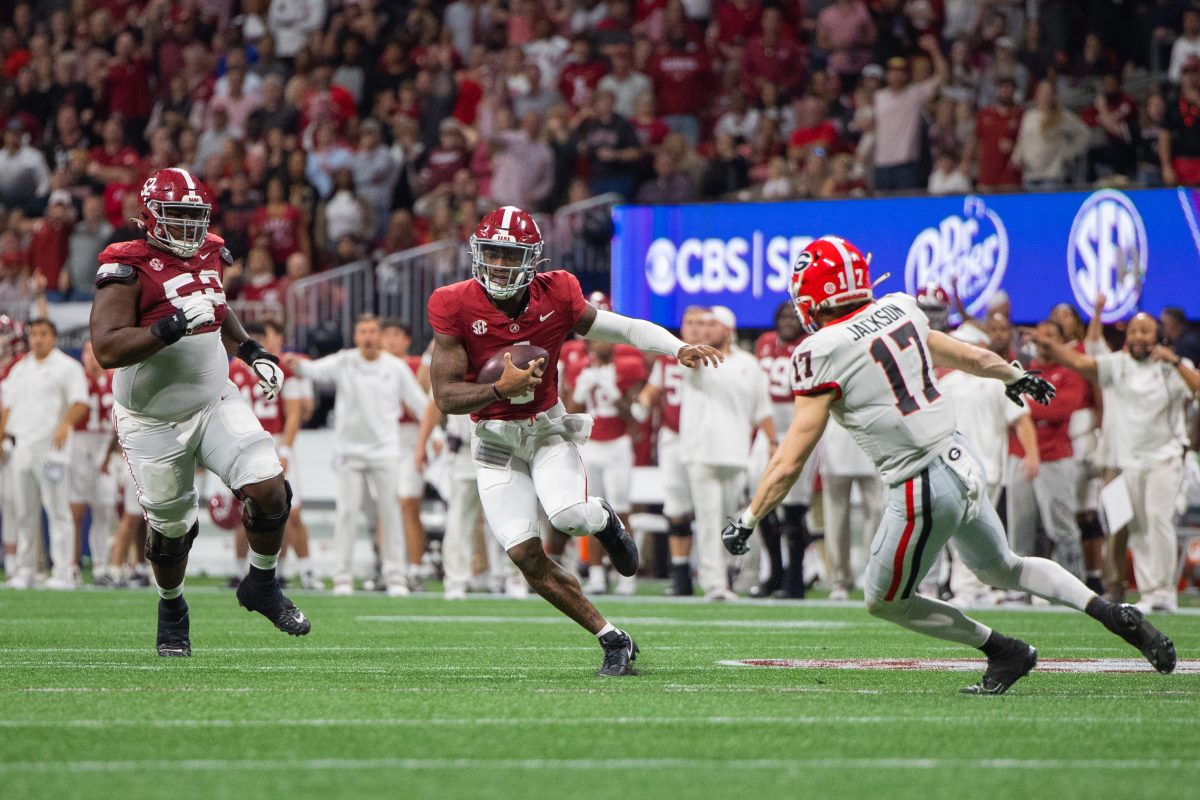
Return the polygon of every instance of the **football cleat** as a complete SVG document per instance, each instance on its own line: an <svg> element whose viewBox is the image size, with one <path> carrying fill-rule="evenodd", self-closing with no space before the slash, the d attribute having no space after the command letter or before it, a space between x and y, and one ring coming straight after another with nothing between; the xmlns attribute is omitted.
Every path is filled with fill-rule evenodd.
<svg viewBox="0 0 1200 800"><path fill-rule="evenodd" d="M1035 648L1017 639L1013 639L1004 653L994 658L989 657L987 667L979 683L962 689L961 693L977 695L1000 695L1005 693L1015 682L1029 673L1037 664L1037 653Z"/></svg>
<svg viewBox="0 0 1200 800"><path fill-rule="evenodd" d="M1104 621L1105 627L1139 650L1142 654L1157 671L1163 674L1171 673L1176 665L1176 652L1172 641L1153 626L1145 617L1142 611L1129 604L1114 604L1109 620Z"/></svg>
<svg viewBox="0 0 1200 800"><path fill-rule="evenodd" d="M596 675L607 677L634 675L631 664L636 660L639 649L637 645L628 634L616 628L598 639L604 651L604 658L603 665Z"/></svg>
<svg viewBox="0 0 1200 800"><path fill-rule="evenodd" d="M281 591L273 578L267 583L249 578L243 580L236 593L238 603L249 611L258 612L268 619L279 630L294 636L307 635L311 629L311 624L307 618Z"/></svg>
<svg viewBox="0 0 1200 800"><path fill-rule="evenodd" d="M156 645L159 656L166 657L191 657L191 650L189 637L190 623L187 603L181 599L182 609L171 609L166 606L167 601L160 598L158 608L157 640Z"/></svg>
<svg viewBox="0 0 1200 800"><path fill-rule="evenodd" d="M613 567L620 575L627 577L635 575L639 564L639 555L637 545L629 534L618 516L606 500L598 499L610 518L605 528L594 535L607 552Z"/></svg>

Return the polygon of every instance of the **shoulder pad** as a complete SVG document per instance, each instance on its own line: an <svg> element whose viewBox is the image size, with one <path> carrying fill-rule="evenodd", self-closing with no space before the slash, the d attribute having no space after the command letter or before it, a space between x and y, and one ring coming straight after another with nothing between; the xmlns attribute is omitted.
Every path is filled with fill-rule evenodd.
<svg viewBox="0 0 1200 800"><path fill-rule="evenodd" d="M219 251L221 260L228 266L233 264L234 259L230 251L227 247L222 246Z"/></svg>
<svg viewBox="0 0 1200 800"><path fill-rule="evenodd" d="M110 283L129 283L136 279L137 271L132 265L114 262L109 262L101 265L96 274L95 287L98 289Z"/></svg>

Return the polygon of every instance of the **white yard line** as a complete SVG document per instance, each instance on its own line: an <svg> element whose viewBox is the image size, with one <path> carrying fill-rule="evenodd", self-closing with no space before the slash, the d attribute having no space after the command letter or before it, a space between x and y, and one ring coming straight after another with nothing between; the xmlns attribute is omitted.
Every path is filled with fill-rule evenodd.
<svg viewBox="0 0 1200 800"><path fill-rule="evenodd" d="M679 619L663 617L633 617L620 619L621 624L627 626L704 627L763 629L811 629L820 630L856 628L866 626L875 627L883 623L855 623L840 621L806 620L725 620L719 619L699 620ZM359 622L396 623L433 623L500 624L524 623L535 624L566 624L571 621L562 616L488 616L456 615L452 616L432 615L361 615L354 618Z"/></svg>
<svg viewBox="0 0 1200 800"><path fill-rule="evenodd" d="M780 759L623 758L611 759L590 758L490 759L468 758L335 758L280 760L269 759L218 759L91 761L33 761L0 763L0 774L29 773L152 773L245 771L350 770L379 769L435 770L482 769L490 771L579 770L755 770L867 769L916 770L944 769L1129 771L1134 770L1200 770L1200 759L978 759L956 758L881 758L829 757L809 759Z"/></svg>
<svg viewBox="0 0 1200 800"><path fill-rule="evenodd" d="M159 729L250 728L413 728L490 726L495 727L583 727L595 725L642 726L681 725L730 726L753 725L865 725L926 724L974 726L981 720L962 715L888 715L844 716L835 710L828 716L635 716L544 718L395 718L361 719L320 718L308 719L104 719L28 720L0 719L0 729L73 729L136 728ZM1027 713L986 717L987 723L1062 724L1062 717L1038 718ZM1122 722L1134 724L1147 723L1193 726L1194 718L1190 715L1171 718L1155 715L1151 717L1122 717ZM1087 716L1071 715L1072 722L1101 724L1111 721L1112 716Z"/></svg>

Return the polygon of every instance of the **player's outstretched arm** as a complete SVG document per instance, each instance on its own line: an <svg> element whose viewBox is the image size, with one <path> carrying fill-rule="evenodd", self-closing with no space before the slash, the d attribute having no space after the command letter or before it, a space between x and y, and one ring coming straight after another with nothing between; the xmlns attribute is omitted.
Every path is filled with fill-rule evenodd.
<svg viewBox="0 0 1200 800"><path fill-rule="evenodd" d="M90 315L89 329L95 357L103 368L112 369L136 364L155 354L181 337L168 341L173 331L163 339L161 321L150 327L137 326L137 310L140 292L139 284L135 279L130 282L110 282L99 288L94 297Z"/></svg>
<svg viewBox="0 0 1200 800"><path fill-rule="evenodd" d="M465 375L469 365L467 352L459 338L436 332L430 368L431 388L436 405L444 414L466 414L480 409L492 403L522 395L541 382L541 375L544 368L544 359L537 359L525 369L516 368L508 352L504 354L505 366L501 377L491 384L480 384L465 382Z"/></svg>
<svg viewBox="0 0 1200 800"><path fill-rule="evenodd" d="M1040 372L1024 370L1018 363L1007 364L1004 359L992 352L958 340L938 331L929 331L928 346L935 366L956 369L978 376L1002 381L1007 387L1006 394L1016 405L1025 406L1021 396L1027 394L1037 402L1045 405L1056 395L1054 386L1038 376Z"/></svg>
<svg viewBox="0 0 1200 800"><path fill-rule="evenodd" d="M646 353L674 356L686 367L717 366L723 359L723 355L713 347L706 345L689 345L678 338L662 327L648 321L623 316L609 311L599 310L588 304L573 329L586 339L631 345Z"/></svg>
<svg viewBox="0 0 1200 800"><path fill-rule="evenodd" d="M744 554L748 549L746 542L758 521L774 510L782 501L793 486L811 453L824 432L828 420L830 407L835 397L833 391L814 395L800 395L796 397L794 418L763 474L750 505L725 527L722 536L726 549L735 555Z"/></svg>

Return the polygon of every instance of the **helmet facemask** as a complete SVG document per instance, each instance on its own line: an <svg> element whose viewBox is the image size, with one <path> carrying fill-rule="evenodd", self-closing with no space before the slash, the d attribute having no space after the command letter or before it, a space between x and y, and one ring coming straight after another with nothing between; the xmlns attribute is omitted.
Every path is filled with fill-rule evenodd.
<svg viewBox="0 0 1200 800"><path fill-rule="evenodd" d="M510 299L516 296L533 281L542 251L542 243L526 244L513 241L501 241L494 239L481 239L472 235L470 242L473 276L491 297L501 300Z"/></svg>
<svg viewBox="0 0 1200 800"><path fill-rule="evenodd" d="M196 254L205 240L209 225L211 213L211 205L204 203L165 202L158 200L150 200L145 203L154 223L148 235L171 252L182 258L190 258Z"/></svg>

